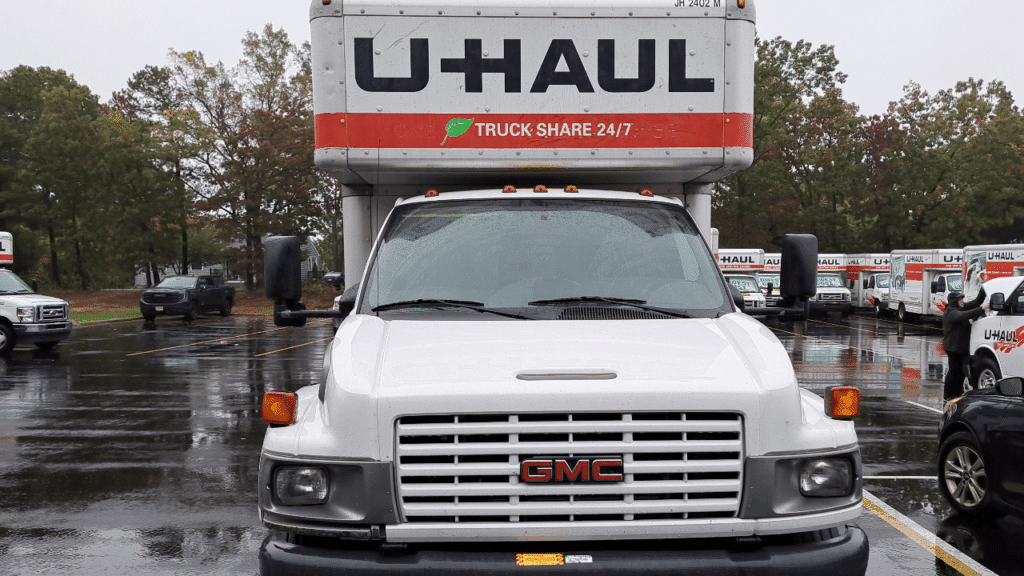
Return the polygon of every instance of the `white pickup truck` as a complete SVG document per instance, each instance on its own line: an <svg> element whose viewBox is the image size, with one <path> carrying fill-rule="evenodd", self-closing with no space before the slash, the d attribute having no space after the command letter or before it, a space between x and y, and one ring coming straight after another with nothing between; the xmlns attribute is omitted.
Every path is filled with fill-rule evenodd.
<svg viewBox="0 0 1024 576"><path fill-rule="evenodd" d="M11 270L0 268L0 355L9 353L17 344L32 344L41 349L50 349L69 336L72 329L72 324L69 319L69 307L67 301L37 294Z"/></svg>

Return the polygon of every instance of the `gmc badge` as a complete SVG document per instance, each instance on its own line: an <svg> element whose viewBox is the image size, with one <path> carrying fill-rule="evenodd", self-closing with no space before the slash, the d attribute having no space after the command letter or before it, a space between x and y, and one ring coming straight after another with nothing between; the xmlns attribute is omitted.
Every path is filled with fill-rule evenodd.
<svg viewBox="0 0 1024 576"><path fill-rule="evenodd" d="M524 482L530 483L565 482L621 482L623 478L623 460L621 456L571 457L535 457L521 460L519 478Z"/></svg>

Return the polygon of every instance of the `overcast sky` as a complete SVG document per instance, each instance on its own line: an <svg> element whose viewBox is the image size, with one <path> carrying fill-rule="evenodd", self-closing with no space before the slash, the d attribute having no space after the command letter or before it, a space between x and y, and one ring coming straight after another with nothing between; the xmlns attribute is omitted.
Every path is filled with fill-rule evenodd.
<svg viewBox="0 0 1024 576"><path fill-rule="evenodd" d="M881 114L890 101L901 98L904 86L913 79L931 94L970 77L1004 81L1021 105L1024 94L1024 66L1020 62L1024 32L1024 17L1019 0L983 3L960 0L757 0L758 32L762 38L804 39L815 45L834 44L840 70L848 75L843 97L859 106L863 114ZM247 30L260 31L267 22L285 30L296 45L309 39L308 0L168 0L164 1L90 0L0 0L0 70L8 70L20 64L64 69L106 102L114 91L124 88L131 75L147 65L168 65L167 51L202 51L208 61L234 65L241 57L241 40Z"/></svg>

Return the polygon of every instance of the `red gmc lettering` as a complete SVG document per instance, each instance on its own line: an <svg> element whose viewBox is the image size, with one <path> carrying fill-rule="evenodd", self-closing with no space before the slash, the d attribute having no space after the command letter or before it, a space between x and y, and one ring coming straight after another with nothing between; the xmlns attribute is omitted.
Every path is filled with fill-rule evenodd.
<svg viewBox="0 0 1024 576"><path fill-rule="evenodd" d="M533 461L523 461L521 471L521 477L524 481L531 482L549 482L552 478L551 460L545 460L539 461L535 460Z"/></svg>
<svg viewBox="0 0 1024 576"><path fill-rule="evenodd" d="M574 468L570 468L566 460L557 460L555 464L555 481L574 481L581 480L585 481L590 480L590 469L588 460L579 460Z"/></svg>

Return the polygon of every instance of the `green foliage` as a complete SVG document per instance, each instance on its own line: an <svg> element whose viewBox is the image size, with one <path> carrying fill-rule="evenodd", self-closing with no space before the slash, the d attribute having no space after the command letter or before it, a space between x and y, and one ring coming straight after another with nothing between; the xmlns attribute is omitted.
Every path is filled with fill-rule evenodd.
<svg viewBox="0 0 1024 576"><path fill-rule="evenodd" d="M769 41L757 40L758 57L755 68L754 165L716 184L713 223L719 228L722 247L757 247L776 252L781 235L791 232L812 233L818 236L820 251L849 253L910 248L956 247L990 240L993 230L1010 229L1024 218L1024 182L1018 145L1024 142L1024 121L1003 83L969 79L932 97L911 83L900 100L892 103L886 115L867 118L843 98L839 86L845 80L830 45L814 49L804 41L794 43L778 38Z"/></svg>

